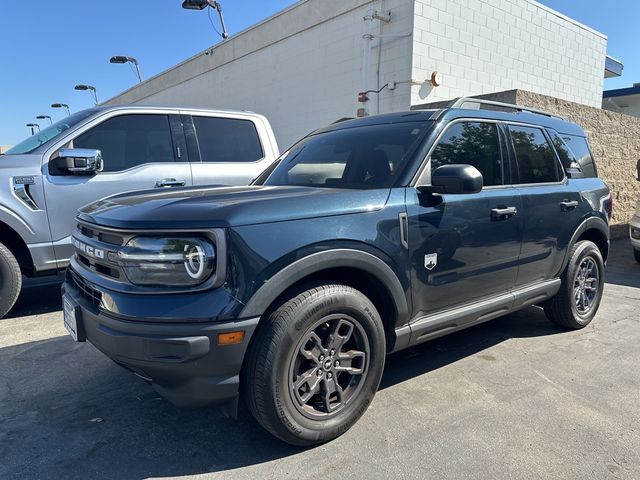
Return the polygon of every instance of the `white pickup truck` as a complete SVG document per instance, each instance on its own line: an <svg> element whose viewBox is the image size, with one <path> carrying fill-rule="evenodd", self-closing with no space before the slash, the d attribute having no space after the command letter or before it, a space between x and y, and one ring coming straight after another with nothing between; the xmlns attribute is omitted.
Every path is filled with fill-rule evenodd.
<svg viewBox="0 0 640 480"><path fill-rule="evenodd" d="M143 106L113 106L94 108L75 113L28 138L0 156L0 319L12 308L20 292L23 275L32 276L56 273L65 268L72 253L70 237L77 209L86 204L110 195L134 190L215 184L244 185L256 177L280 155L271 126L265 117L255 113Z"/></svg>

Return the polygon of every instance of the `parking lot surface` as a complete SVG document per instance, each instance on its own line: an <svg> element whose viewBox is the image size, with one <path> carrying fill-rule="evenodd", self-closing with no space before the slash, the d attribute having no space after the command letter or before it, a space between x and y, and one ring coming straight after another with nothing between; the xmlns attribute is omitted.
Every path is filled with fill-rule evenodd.
<svg viewBox="0 0 640 480"><path fill-rule="evenodd" d="M130 479L166 477L257 479L278 478L432 478L443 479L640 478L640 266L634 262L627 239L613 242L602 306L594 322L582 331L566 332L549 323L540 309L534 307L390 356L378 395L367 413L348 433L328 444L310 449L291 448L270 436L244 412L238 422L224 417L218 409L180 410L160 398L150 386L110 361L89 344L74 343L63 328L58 282L31 282L8 317L0 321L0 478L107 478Z"/></svg>

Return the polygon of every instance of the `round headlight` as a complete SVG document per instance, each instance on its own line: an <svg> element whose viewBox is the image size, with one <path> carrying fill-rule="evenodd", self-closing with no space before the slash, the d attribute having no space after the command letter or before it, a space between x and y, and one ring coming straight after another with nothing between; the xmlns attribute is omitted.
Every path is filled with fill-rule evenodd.
<svg viewBox="0 0 640 480"><path fill-rule="evenodd" d="M127 278L131 283L141 285L178 286L191 286L200 284L207 280L215 270L215 261L216 257L214 245L207 239L195 237L133 237L117 255L117 260Z"/></svg>

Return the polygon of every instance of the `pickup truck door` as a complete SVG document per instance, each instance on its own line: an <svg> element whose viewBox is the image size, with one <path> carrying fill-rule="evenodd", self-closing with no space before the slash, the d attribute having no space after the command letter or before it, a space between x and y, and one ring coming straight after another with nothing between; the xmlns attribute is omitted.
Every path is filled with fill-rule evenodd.
<svg viewBox="0 0 640 480"><path fill-rule="evenodd" d="M246 185L256 178L275 160L272 146L269 143L269 136L261 123L256 123L250 118L244 118L240 115L228 114L209 115L203 113L190 115L181 115L187 140L192 167L194 185Z"/></svg>
<svg viewBox="0 0 640 480"><path fill-rule="evenodd" d="M415 317L422 317L511 291L516 278L523 231L520 192L510 185L510 171L503 131L496 122L464 120L453 123L443 132L427 160L428 172L447 164L471 164L483 174L484 188L480 193L459 195L446 194L438 195L419 192L414 188L408 188L406 194L408 243L411 265L412 298ZM423 174L418 182L426 185L426 178Z"/></svg>
<svg viewBox="0 0 640 480"><path fill-rule="evenodd" d="M129 191L192 185L192 177L181 127L179 115L149 113L141 114L136 113L111 116L81 132L70 143L73 148L97 149L102 152L104 164L103 171L92 175L76 175L56 169L50 157L44 160L43 173L46 204L58 267L64 267L72 253L70 235L75 225L75 214L80 207L104 197ZM56 152L49 156L54 157Z"/></svg>

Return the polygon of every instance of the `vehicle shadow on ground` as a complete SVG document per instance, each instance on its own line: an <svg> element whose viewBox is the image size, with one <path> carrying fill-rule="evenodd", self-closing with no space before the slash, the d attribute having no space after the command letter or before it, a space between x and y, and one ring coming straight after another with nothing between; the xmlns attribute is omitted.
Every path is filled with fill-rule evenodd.
<svg viewBox="0 0 640 480"><path fill-rule="evenodd" d="M54 276L41 279L23 279L23 287L17 302L4 318L8 319L49 313L61 310L62 305L60 289L63 280L62 276Z"/></svg>
<svg viewBox="0 0 640 480"><path fill-rule="evenodd" d="M0 459L0 478L109 478L132 479L198 474L231 470L277 460L303 451L273 439L243 410L238 421L228 419L216 408L193 410L178 409L160 398L151 387L111 362L89 344L78 344L64 336L0 349ZM381 388L392 388L397 384L428 373L508 339L556 334L562 332L547 321L540 309L533 308L389 356Z"/></svg>

